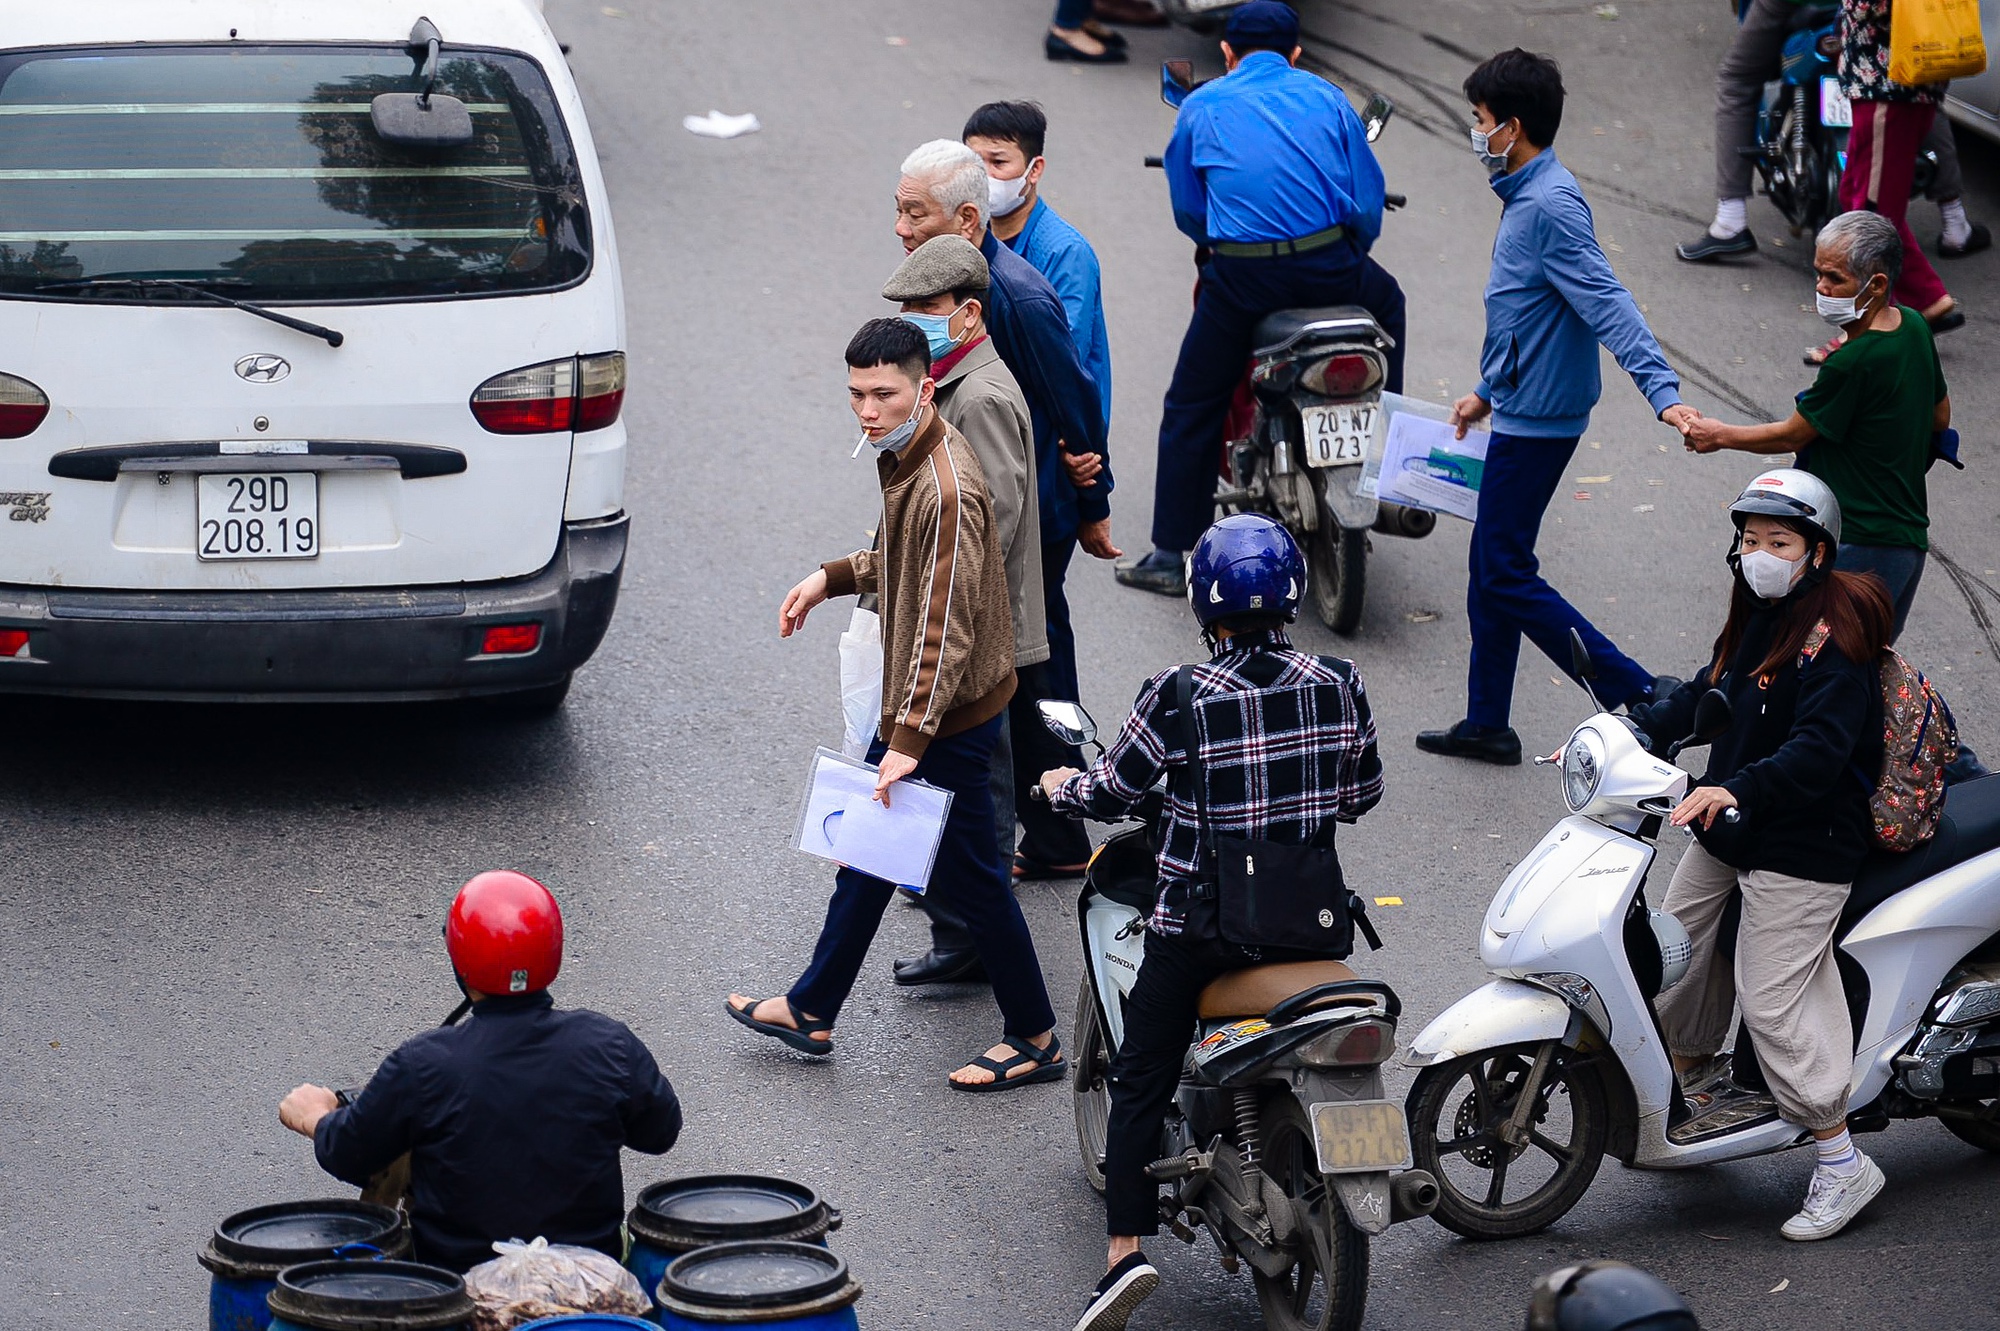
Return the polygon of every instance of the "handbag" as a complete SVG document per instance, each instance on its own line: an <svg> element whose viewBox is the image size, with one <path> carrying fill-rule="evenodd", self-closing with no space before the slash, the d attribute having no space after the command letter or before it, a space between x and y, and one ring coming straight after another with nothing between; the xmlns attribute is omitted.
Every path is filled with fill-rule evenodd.
<svg viewBox="0 0 2000 1331"><path fill-rule="evenodd" d="M1176 676L1176 695L1182 721L1188 774L1196 807L1202 845L1208 852L1209 876L1198 889L1215 895L1218 932L1224 941L1245 948L1273 948L1341 958L1351 953L1357 926L1374 950L1382 946L1359 899L1345 884L1333 846L1316 844L1323 836L1330 844L1334 825L1330 819L1319 836L1301 846L1260 839L1217 835L1206 810L1206 777L1193 710L1192 689L1194 665L1183 665Z"/></svg>
<svg viewBox="0 0 2000 1331"><path fill-rule="evenodd" d="M1981 74L1987 66L1987 54L1981 30L1978 0L1895 0L1891 9L1888 75L1892 82L1908 86L1937 84Z"/></svg>

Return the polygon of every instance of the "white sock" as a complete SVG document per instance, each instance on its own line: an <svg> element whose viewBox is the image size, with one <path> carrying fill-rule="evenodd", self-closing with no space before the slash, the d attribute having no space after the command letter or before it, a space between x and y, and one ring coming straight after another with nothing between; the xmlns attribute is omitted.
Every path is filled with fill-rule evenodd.
<svg viewBox="0 0 2000 1331"><path fill-rule="evenodd" d="M1718 239L1731 239L1747 228L1747 198L1718 199L1715 218L1709 229L1709 234Z"/></svg>
<svg viewBox="0 0 2000 1331"><path fill-rule="evenodd" d="M1942 236L1945 243L1955 248L1964 245L1970 237L1971 227L1962 199L1954 199L1938 204L1943 225Z"/></svg>
<svg viewBox="0 0 2000 1331"><path fill-rule="evenodd" d="M1861 1168L1860 1155L1852 1140L1850 1133L1844 1127L1837 1137L1816 1140L1818 1165L1839 1177L1848 1178L1858 1174Z"/></svg>

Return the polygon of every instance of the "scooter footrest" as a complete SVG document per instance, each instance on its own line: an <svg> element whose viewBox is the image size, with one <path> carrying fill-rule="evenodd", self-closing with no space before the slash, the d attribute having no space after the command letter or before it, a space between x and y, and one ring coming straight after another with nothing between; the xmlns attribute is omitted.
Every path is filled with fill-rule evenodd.
<svg viewBox="0 0 2000 1331"><path fill-rule="evenodd" d="M1718 1096L1705 1108L1667 1133L1669 1140L1676 1145L1688 1145L1739 1130L1752 1124L1775 1119L1777 1115L1774 1100L1768 1095L1744 1093L1731 1096Z"/></svg>

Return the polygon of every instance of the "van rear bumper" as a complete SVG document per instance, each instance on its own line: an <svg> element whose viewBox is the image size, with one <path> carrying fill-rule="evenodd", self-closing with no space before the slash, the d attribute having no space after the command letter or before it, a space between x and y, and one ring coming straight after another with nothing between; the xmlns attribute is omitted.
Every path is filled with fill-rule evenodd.
<svg viewBox="0 0 2000 1331"><path fill-rule="evenodd" d="M0 585L0 627L29 630L27 655L0 659L0 692L211 701L358 701L438 699L500 694L557 683L590 658L608 628L618 596L630 518L620 515L565 525L552 561L535 575L500 582L426 587L270 592L137 592ZM481 641L490 626L539 622L540 642L532 653L482 657Z"/></svg>

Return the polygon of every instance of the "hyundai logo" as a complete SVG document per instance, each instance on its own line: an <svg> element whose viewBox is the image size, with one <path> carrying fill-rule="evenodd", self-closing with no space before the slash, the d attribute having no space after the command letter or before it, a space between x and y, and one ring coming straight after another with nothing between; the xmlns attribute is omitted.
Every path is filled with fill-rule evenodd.
<svg viewBox="0 0 2000 1331"><path fill-rule="evenodd" d="M274 383L286 378L291 371L291 364L280 356L268 354L246 355L235 363L235 372L240 378L253 383Z"/></svg>

